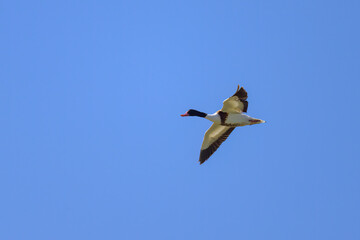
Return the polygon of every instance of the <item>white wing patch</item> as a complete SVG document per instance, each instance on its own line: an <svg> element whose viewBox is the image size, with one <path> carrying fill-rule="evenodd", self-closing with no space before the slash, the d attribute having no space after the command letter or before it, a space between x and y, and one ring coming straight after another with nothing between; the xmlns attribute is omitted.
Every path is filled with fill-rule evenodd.
<svg viewBox="0 0 360 240"><path fill-rule="evenodd" d="M247 112L248 102L246 101L247 97L247 93L246 90L238 85L237 91L236 91L234 95L227 99L223 102L223 107L221 110L221 111L229 113L238 113Z"/></svg>
<svg viewBox="0 0 360 240"><path fill-rule="evenodd" d="M224 126L217 124L212 124L212 126L206 131L202 145L201 150L207 149L210 145L214 143L219 137L227 131L230 127Z"/></svg>
<svg viewBox="0 0 360 240"><path fill-rule="evenodd" d="M236 127L230 127L224 126L217 124L214 123L207 131L204 137L204 140L201 148L199 160L200 164L204 163L220 146L228 137L235 128Z"/></svg>
<svg viewBox="0 0 360 240"><path fill-rule="evenodd" d="M221 110L221 111L229 113L239 113L243 112L244 108L244 106L243 102L241 102L237 96L233 96L227 99L223 102L223 106Z"/></svg>

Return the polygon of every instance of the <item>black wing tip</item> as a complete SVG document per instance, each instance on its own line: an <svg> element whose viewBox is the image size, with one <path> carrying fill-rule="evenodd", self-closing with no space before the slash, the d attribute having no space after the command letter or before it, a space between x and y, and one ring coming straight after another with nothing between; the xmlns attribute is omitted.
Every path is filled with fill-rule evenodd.
<svg viewBox="0 0 360 240"><path fill-rule="evenodd" d="M244 107L243 112L247 112L248 106L248 101L244 100L245 101L242 101L244 105Z"/></svg>
<svg viewBox="0 0 360 240"><path fill-rule="evenodd" d="M245 87L241 87L241 89L239 84L237 90L233 96L237 96L240 100L246 100L247 98L247 93L245 89L243 88Z"/></svg>
<svg viewBox="0 0 360 240"><path fill-rule="evenodd" d="M207 148L204 153L203 149L200 154L199 162L200 164L201 165L210 158L211 154L209 155L206 150L208 150ZM210 156L207 156L208 155Z"/></svg>
<svg viewBox="0 0 360 240"><path fill-rule="evenodd" d="M199 165L202 165L205 161L206 163L207 159L205 160L199 160Z"/></svg>

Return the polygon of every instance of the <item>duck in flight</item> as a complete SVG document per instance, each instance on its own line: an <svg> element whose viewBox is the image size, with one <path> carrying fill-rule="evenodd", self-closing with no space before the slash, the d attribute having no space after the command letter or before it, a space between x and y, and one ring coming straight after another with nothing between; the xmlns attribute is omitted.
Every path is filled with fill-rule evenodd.
<svg viewBox="0 0 360 240"><path fill-rule="evenodd" d="M234 95L224 101L222 109L213 114L207 114L196 110L190 109L186 113L181 115L182 117L191 116L195 116L204 118L209 120L213 122L212 126L206 131L203 142L201 147L200 156L199 160L200 164L204 163L219 147L228 137L235 128L236 127L257 124L263 123L266 121L259 119L253 118L243 113L247 112L248 104L247 97L247 93L243 87L238 86L237 90Z"/></svg>

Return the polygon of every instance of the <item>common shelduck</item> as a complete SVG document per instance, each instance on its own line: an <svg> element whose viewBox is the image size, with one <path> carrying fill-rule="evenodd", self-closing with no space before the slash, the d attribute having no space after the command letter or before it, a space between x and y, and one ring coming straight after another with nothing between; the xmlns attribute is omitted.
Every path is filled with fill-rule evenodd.
<svg viewBox="0 0 360 240"><path fill-rule="evenodd" d="M203 142L201 147L200 156L199 160L200 164L204 163L219 147L228 137L235 128L236 127L257 124L263 123L266 121L259 119L253 118L243 113L247 112L248 104L247 97L247 93L243 87L238 87L236 93L232 96L224 101L222 109L213 114L208 114L192 109L188 110L186 113L181 115L182 117L189 116L195 116L205 118L213 122L212 126L206 131Z"/></svg>

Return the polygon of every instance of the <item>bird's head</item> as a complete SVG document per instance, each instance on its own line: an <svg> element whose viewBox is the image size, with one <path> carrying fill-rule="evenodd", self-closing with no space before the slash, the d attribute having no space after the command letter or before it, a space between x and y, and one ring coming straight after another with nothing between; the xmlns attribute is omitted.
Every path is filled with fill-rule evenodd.
<svg viewBox="0 0 360 240"><path fill-rule="evenodd" d="M184 114L179 115L183 117L188 116L193 116L204 117L208 114L206 114L202 112L196 111L198 110L191 109L189 110Z"/></svg>

